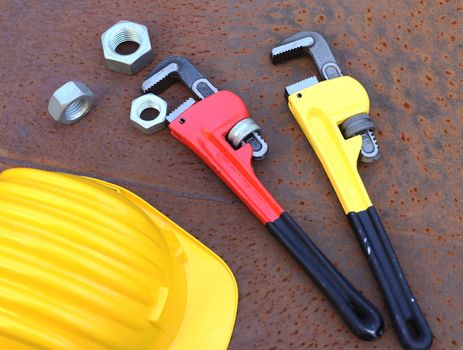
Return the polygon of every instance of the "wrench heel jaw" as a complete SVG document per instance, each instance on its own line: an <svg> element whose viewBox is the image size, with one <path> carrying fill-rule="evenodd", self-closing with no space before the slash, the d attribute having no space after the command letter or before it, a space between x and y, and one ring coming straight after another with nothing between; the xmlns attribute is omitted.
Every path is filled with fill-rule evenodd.
<svg viewBox="0 0 463 350"><path fill-rule="evenodd" d="M277 220L267 223L266 226L270 232L288 251L296 260L310 277L316 284L335 308L351 331L358 337L364 340L376 340L383 334L384 326L382 317L378 310L358 291L352 285L318 248L315 244L305 233L302 229L292 218L288 213L283 212Z"/></svg>
<svg viewBox="0 0 463 350"><path fill-rule="evenodd" d="M410 288L379 216L375 208L372 206L365 210L358 212L351 212L347 215L351 225L359 241L381 289L385 299L398 336L405 349L412 350L424 350L429 349L432 343L432 332Z"/></svg>

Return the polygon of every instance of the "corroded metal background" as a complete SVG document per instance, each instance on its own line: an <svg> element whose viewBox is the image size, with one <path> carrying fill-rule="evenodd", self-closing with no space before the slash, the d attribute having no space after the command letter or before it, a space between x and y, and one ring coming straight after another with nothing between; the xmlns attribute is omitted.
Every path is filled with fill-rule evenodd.
<svg viewBox="0 0 463 350"><path fill-rule="evenodd" d="M300 30L315 30L326 36L344 72L359 79L370 93L373 116L379 128L378 136L382 152L381 162L360 168L362 177L390 235L408 279L435 335L434 349L463 349L463 253L462 126L463 108L462 1L435 1L261 1L36 1L2 0L0 4L0 113L1 119L0 168L27 166L66 171L99 177L121 184L138 193L222 256L234 271L240 287L239 313L230 349L398 349L399 345L377 286L324 172L287 108L283 96L283 87L315 72L309 59L302 59L277 67L271 65L268 55L272 46L286 36ZM386 333L379 342L365 343L351 335L325 299L303 272L232 193L187 149L164 132L147 137L131 127L128 117L131 100L138 95L140 82L149 69L130 77L107 70L101 53L100 34L119 19L138 21L149 26L156 61L170 54L182 54L190 58L218 87L238 92L242 96L271 146L271 155L263 162L255 164L256 172L268 188L353 283L381 309L385 317ZM72 127L55 124L47 113L48 99L53 90L70 79L83 80L97 94L96 105L88 116ZM187 92L179 87L164 95L176 104Z"/></svg>

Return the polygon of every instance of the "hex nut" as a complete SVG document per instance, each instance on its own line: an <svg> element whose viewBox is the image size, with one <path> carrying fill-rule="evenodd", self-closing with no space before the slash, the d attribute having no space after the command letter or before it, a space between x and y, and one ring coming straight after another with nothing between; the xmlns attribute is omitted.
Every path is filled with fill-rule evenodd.
<svg viewBox="0 0 463 350"><path fill-rule="evenodd" d="M101 37L103 51L106 62L108 68L115 71L126 74L131 75L135 74L151 63L154 58L147 27L143 25L128 21L122 20L115 24L103 33ZM119 45L125 42L136 42L139 46L135 52L126 55L117 53L116 50Z"/></svg>
<svg viewBox="0 0 463 350"><path fill-rule="evenodd" d="M48 111L55 121L66 124L72 124L76 122L86 115L92 107L95 97L93 92L83 83L79 81L69 81L54 92L50 99L48 107Z"/></svg>
<svg viewBox="0 0 463 350"><path fill-rule="evenodd" d="M139 130L146 134L150 134L155 132L161 130L167 126L167 122L166 118L167 112L167 102L161 98L154 94L148 93L137 98L132 101L130 119L133 126ZM143 111L150 108L153 108L159 112L158 116L151 120L146 120L141 117Z"/></svg>

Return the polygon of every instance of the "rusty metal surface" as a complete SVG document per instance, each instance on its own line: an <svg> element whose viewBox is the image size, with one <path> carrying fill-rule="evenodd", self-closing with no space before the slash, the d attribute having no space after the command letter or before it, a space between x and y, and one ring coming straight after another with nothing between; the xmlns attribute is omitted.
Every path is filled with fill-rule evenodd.
<svg viewBox="0 0 463 350"><path fill-rule="evenodd" d="M463 251L462 128L463 105L462 2L458 1L342 1L155 1L22 1L2 0L0 4L0 113L1 119L0 168L27 166L74 172L111 180L138 193L222 256L234 271L240 287L239 313L230 349L400 349L377 286L324 172L285 104L282 88L316 71L307 58L277 67L272 66L268 57L272 45L291 33L301 30L319 31L327 38L344 72L355 77L365 85L372 100L372 115L378 125L382 159L374 165L361 166L361 174L374 203L379 210L412 288L434 332L434 349L462 349L463 345L462 255ZM353 283L379 307L385 316L386 334L376 343L363 343L350 333L311 281L231 192L187 149L164 132L147 136L132 128L129 121L130 101L137 96L142 78L149 68L132 78L106 69L100 45L100 34L120 18L135 21L149 26L156 62L167 55L182 54L190 58L218 87L240 93L262 129L272 149L269 158L255 166L258 177ZM87 117L73 126L56 124L47 114L48 97L58 86L72 78L86 83L97 95L96 104ZM167 97L176 104L185 94L185 90L171 89Z"/></svg>

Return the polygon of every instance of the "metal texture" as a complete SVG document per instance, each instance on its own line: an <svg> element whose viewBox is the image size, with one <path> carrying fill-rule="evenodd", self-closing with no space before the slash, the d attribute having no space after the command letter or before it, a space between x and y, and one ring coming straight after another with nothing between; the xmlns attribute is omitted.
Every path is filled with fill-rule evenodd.
<svg viewBox="0 0 463 350"><path fill-rule="evenodd" d="M173 121L185 111L196 103L195 99L194 99L190 97L182 103L176 108L171 112L170 112L166 118L167 122L169 123Z"/></svg>
<svg viewBox="0 0 463 350"><path fill-rule="evenodd" d="M245 139L253 133L261 130L261 128L254 122L252 118L246 118L236 124L228 133L227 138L232 145L235 149L242 145Z"/></svg>
<svg viewBox="0 0 463 350"><path fill-rule="evenodd" d="M366 163L372 163L380 158L379 147L374 133L375 125L373 121L368 114L358 114L360 115L353 116L349 118L340 125L341 133L342 131L343 136L347 139L356 135L362 135L362 147L360 151L360 160Z"/></svg>
<svg viewBox="0 0 463 350"><path fill-rule="evenodd" d="M48 106L48 111L55 121L65 124L73 124L85 116L90 110L93 104L95 98L94 94L84 83L77 81L69 81L56 90L51 97Z"/></svg>
<svg viewBox="0 0 463 350"><path fill-rule="evenodd" d="M319 72L324 79L330 79L342 76L341 70L337 63L329 46L324 37L318 33L314 32L302 31L294 34L285 39L279 44L272 49L271 54L272 63L276 64L305 55L310 55L316 65Z"/></svg>
<svg viewBox="0 0 463 350"><path fill-rule="evenodd" d="M0 169L27 166L91 175L113 181L136 192L223 257L234 272L240 289L239 311L230 350L380 349L396 350L400 347L378 288L321 165L291 114L283 98L284 86L316 73L313 63L306 59L280 66L270 64L268 53L275 44L295 32L309 28L324 34L345 74L353 76L365 85L371 100L371 114L383 152L381 162L360 166L361 176L382 218L406 275L434 333L433 349L461 349L463 345L462 319L463 223L462 207L463 197L462 90L463 70L461 17L463 9L458 1L359 2L355 0L219 2L189 1L100 1L96 12L92 1L67 2L43 1L27 5L22 1L0 1L0 45L8 50L0 62L0 114L1 120ZM302 270L200 159L171 137L166 130L150 138L131 127L129 117L131 101L139 95L140 81L150 68L135 76L126 76L106 70L98 34L128 13L131 20L149 25L155 45L155 63L165 56L180 54L192 58L216 85L241 95L272 146L272 151L266 162L254 163L258 177L292 214L339 268L383 313L386 325L385 334L377 343L365 343L355 338ZM47 114L48 95L65 80L76 78L90 83L99 98L91 111L95 118L85 118L71 128L54 122ZM162 95L173 105L179 105L190 94L178 84Z"/></svg>
<svg viewBox="0 0 463 350"><path fill-rule="evenodd" d="M287 97L290 95L316 84L320 81L318 79L315 75L311 77L307 78L296 83L286 86L285 91L285 97Z"/></svg>
<svg viewBox="0 0 463 350"><path fill-rule="evenodd" d="M164 59L158 64L156 66L144 80L142 84L141 91L143 93L151 92L156 94L160 94L175 82L178 81L182 82L195 97L199 99L203 99L219 91L213 85L190 60L181 56L172 56Z"/></svg>
<svg viewBox="0 0 463 350"><path fill-rule="evenodd" d="M253 149L253 159L257 160L261 160L265 158L268 154L269 150L269 146L265 141L260 134L261 129L252 118L246 118L236 124L228 133L227 138L234 148L236 149L242 146L247 143L251 145Z"/></svg>
<svg viewBox="0 0 463 350"><path fill-rule="evenodd" d="M143 69L152 62L154 58L147 26L125 20L121 20L112 26L101 35L101 41L105 60L108 68L124 74L133 75ZM118 45L129 42L133 42L139 45L135 51L126 54L117 52Z"/></svg>

